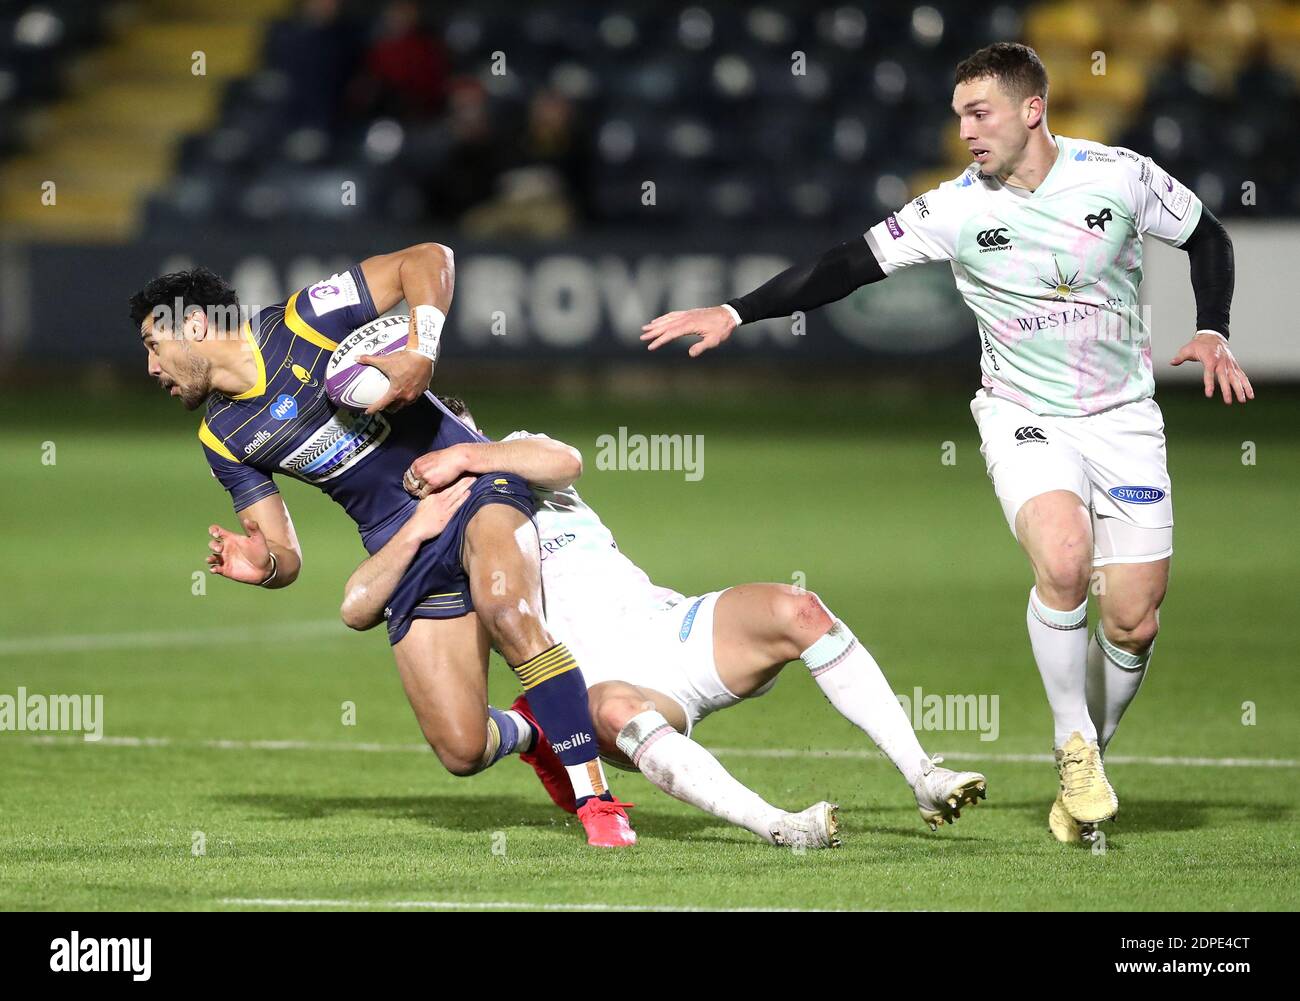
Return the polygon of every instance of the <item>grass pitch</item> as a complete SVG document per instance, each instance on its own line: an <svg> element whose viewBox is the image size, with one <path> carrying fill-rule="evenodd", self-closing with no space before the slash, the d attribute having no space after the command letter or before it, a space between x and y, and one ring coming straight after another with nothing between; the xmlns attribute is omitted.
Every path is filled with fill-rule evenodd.
<svg viewBox="0 0 1300 1001"><path fill-rule="evenodd" d="M520 426L567 439L589 456L581 491L651 577L688 594L749 580L802 581L853 627L887 671L895 691L998 695L997 740L971 732L921 732L923 745L988 774L989 800L937 834L924 828L902 779L826 702L800 665L791 665L772 695L708 719L696 733L740 779L787 809L830 797L842 805L844 848L793 856L663 795L638 776L613 772L617 793L633 802L641 845L623 853L587 849L575 820L553 809L528 768L511 759L472 780L449 777L421 742L381 631L357 636L336 623L342 582L363 553L346 516L311 488L282 483L305 550L304 576L290 590L268 594L206 577L206 594L193 594L209 521L234 524L225 494L207 472L189 419L159 395L102 400L11 394L2 408L0 692L103 694L105 740L0 732L0 907L11 909L366 907L1273 909L1297 906L1295 783L1300 774L1300 711L1296 704L1295 498L1300 488L1300 397L1267 388L1246 410L1203 401L1194 387L1164 392L1177 523L1177 552L1154 665L1112 748L1109 772L1123 804L1102 853L1056 845L1045 828L1054 787L1049 716L1023 628L1028 571L1000 516L962 395L950 392L927 404L826 395L759 402L695 397L650 404L470 398L481 424L499 436ZM705 476L594 469L595 438L623 425L632 432L704 434ZM498 660L493 667L493 701L508 705L516 684ZM1254 465L1243 464L1243 442L1255 443ZM954 443L956 464L943 464L944 442Z"/></svg>

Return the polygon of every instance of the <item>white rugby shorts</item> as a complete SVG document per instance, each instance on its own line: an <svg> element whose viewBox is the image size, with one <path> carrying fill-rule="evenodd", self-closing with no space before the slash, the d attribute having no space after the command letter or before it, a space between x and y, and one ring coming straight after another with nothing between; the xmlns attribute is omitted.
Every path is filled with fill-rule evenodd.
<svg viewBox="0 0 1300 1001"><path fill-rule="evenodd" d="M1067 490L1076 493L1090 510L1094 535L1094 565L1151 562L1171 556L1173 549L1173 522L1171 486L1167 469L1163 417L1157 404L1150 398L1081 417L1042 416L982 389L971 402L971 412L979 428L988 473L1013 536L1017 514L1025 501L1048 491Z"/></svg>

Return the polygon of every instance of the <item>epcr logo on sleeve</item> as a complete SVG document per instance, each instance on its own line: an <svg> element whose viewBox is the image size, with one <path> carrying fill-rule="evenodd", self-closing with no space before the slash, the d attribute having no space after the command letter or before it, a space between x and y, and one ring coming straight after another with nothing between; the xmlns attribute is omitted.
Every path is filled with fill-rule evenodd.
<svg viewBox="0 0 1300 1001"><path fill-rule="evenodd" d="M358 305L361 301L360 294L355 278L351 272L342 272L309 287L307 293L317 317L350 305Z"/></svg>

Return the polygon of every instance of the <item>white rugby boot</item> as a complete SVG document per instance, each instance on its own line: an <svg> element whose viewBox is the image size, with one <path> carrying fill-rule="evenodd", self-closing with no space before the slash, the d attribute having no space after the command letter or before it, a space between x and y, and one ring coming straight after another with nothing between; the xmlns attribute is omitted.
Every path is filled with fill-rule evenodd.
<svg viewBox="0 0 1300 1001"><path fill-rule="evenodd" d="M772 843L798 850L832 848L841 846L839 835L838 804L822 801L798 813L783 813L770 829Z"/></svg>
<svg viewBox="0 0 1300 1001"><path fill-rule="evenodd" d="M978 800L986 798L986 780L983 774L967 771L957 772L937 766L944 760L940 755L924 761L922 773L912 787L921 817L934 831L942 823L952 824L960 815L959 810L966 805L974 806Z"/></svg>

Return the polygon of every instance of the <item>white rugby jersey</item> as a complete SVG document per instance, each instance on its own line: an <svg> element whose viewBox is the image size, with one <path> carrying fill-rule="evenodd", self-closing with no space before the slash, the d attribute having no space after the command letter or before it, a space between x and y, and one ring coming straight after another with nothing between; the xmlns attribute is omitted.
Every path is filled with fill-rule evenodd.
<svg viewBox="0 0 1300 1001"><path fill-rule="evenodd" d="M886 275L905 267L931 261L950 261L959 292L976 317L982 346L981 365L984 386L993 393L1043 415L1081 416L1150 397L1154 391L1149 329L1137 305L1142 272L1142 235L1148 233L1167 243L1180 246L1197 226L1202 208L1198 197L1146 157L1127 149L1057 135L1058 159L1033 193L980 175L978 165L918 197L864 234Z"/></svg>
<svg viewBox="0 0 1300 1001"><path fill-rule="evenodd" d="M627 615L641 618L667 601L683 597L675 591L655 585L645 572L619 551L611 532L572 487L554 492L530 485L537 503L536 519L541 549L541 573L548 625L569 643L596 629L620 630ZM517 430L502 440L507 441L546 436Z"/></svg>

